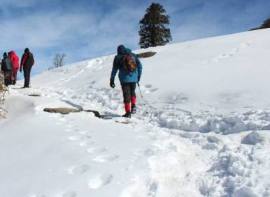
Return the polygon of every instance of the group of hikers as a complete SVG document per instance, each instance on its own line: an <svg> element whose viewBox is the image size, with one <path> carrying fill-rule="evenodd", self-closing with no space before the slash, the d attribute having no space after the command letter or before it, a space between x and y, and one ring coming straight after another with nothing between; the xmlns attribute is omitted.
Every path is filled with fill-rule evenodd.
<svg viewBox="0 0 270 197"><path fill-rule="evenodd" d="M34 59L33 55L28 48L25 48L24 52L21 59L21 62L19 62L19 58L15 52L16 51L11 51L7 53L5 52L4 52L2 61L1 62L1 71L4 75L4 82L6 86L13 85L17 84L16 83L17 77L17 72L19 71L24 73L24 88L29 88L30 82L30 75L32 67L34 64Z"/></svg>
<svg viewBox="0 0 270 197"><path fill-rule="evenodd" d="M123 45L119 45L117 49L117 54L114 59L113 64L110 80L110 86L115 89L115 84L114 82L117 72L119 72L118 76L122 87L124 105L125 113L122 117L131 118L131 115L136 113L136 92L135 94L136 86L140 80L142 72L142 65L139 59L131 50L127 48ZM26 48L19 64L19 59L15 52L11 51L3 54L3 58L1 64L1 71L3 72L5 80L5 85L7 86L12 84L16 84L17 74L18 70L23 71L24 73L24 88L29 88L30 80L30 75L32 67L34 64L34 59L33 55L28 48Z"/></svg>

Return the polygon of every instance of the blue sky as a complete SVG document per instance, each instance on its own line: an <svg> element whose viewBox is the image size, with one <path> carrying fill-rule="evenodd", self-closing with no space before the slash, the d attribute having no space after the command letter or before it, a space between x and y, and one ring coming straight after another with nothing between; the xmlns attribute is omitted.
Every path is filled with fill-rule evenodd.
<svg viewBox="0 0 270 197"><path fill-rule="evenodd" d="M138 34L139 26L138 22L143 16L147 7L153 2L145 0L130 1L126 0L19 0L1 0L0 17L1 24L0 26L1 38L0 40L1 52L15 50L20 57L25 47L29 47L34 53L36 60L36 65L35 72L38 72L51 66L53 57L57 53L64 53L67 55L66 62L69 63L90 58L114 53L117 45L124 44L133 49L139 48L138 44L139 38ZM270 0L168 0L162 1L154 1L162 4L170 17L173 42L178 42L206 37L239 32L248 30L261 24L263 20L270 16L269 8L270 4Z"/></svg>

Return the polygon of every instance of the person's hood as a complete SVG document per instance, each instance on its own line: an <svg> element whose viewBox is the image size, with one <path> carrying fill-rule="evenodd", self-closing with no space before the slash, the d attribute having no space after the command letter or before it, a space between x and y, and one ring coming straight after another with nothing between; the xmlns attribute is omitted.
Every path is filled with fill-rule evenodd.
<svg viewBox="0 0 270 197"><path fill-rule="evenodd" d="M13 50L9 52L9 55L16 55L15 50L14 52Z"/></svg>
<svg viewBox="0 0 270 197"><path fill-rule="evenodd" d="M126 53L130 54L131 52L132 54L132 50L128 48L126 48Z"/></svg>
<svg viewBox="0 0 270 197"><path fill-rule="evenodd" d="M117 54L120 55L124 55L126 52L126 47L125 49L124 45L119 45L117 49Z"/></svg>

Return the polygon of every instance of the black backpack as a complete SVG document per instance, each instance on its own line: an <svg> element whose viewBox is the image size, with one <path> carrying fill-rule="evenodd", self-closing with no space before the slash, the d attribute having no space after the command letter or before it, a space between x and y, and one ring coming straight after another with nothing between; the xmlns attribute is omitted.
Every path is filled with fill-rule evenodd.
<svg viewBox="0 0 270 197"><path fill-rule="evenodd" d="M8 57L3 60L3 61L6 71L11 71L12 69L12 63L9 57Z"/></svg>
<svg viewBox="0 0 270 197"><path fill-rule="evenodd" d="M137 69L137 65L135 57L131 54L125 54L123 57L123 63L124 69L128 72L133 72Z"/></svg>
<svg viewBox="0 0 270 197"><path fill-rule="evenodd" d="M28 56L27 63L30 67L31 66L34 64L34 58L32 53L29 53Z"/></svg>

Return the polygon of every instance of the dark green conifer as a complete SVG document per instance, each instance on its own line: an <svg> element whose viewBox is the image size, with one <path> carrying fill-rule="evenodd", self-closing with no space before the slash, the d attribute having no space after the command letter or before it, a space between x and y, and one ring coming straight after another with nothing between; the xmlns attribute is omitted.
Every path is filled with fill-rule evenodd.
<svg viewBox="0 0 270 197"><path fill-rule="evenodd" d="M139 33L140 37L140 41L139 43L141 48L146 48L150 47L161 46L166 44L172 40L170 29L167 27L169 24L169 16L167 15L165 10L162 5L161 5L157 3L152 3L148 9L147 7L146 13L140 22L140 28Z"/></svg>

